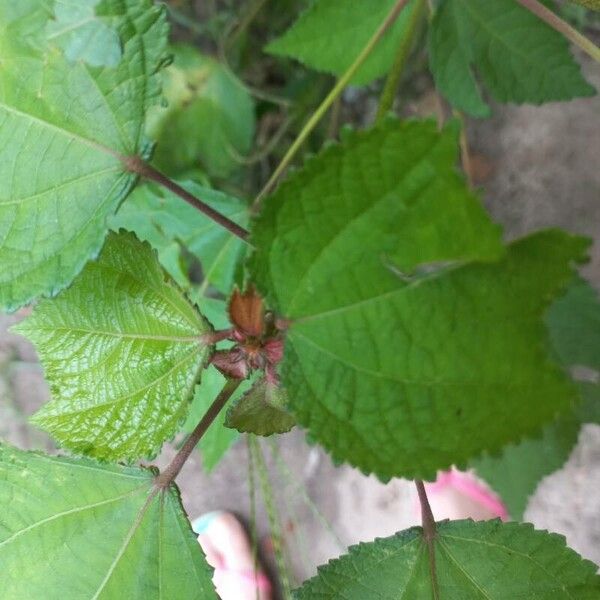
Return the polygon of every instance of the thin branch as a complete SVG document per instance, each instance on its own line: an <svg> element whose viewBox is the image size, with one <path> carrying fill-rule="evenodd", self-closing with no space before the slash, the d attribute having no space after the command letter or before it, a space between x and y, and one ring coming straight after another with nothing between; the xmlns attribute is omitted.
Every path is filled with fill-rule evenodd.
<svg viewBox="0 0 600 600"><path fill-rule="evenodd" d="M534 14L551 27L560 33L586 53L597 62L600 62L600 48L594 44L591 40L586 37L537 0L515 0L525 8Z"/></svg>
<svg viewBox="0 0 600 600"><path fill-rule="evenodd" d="M246 242L248 242L249 232L189 192L172 180L150 165L137 156L132 156L121 159L127 170L149 180L156 182L187 202L221 226L229 231L234 235Z"/></svg>
<svg viewBox="0 0 600 600"><path fill-rule="evenodd" d="M381 96L376 117L376 121L380 121L388 111L392 109L394 101L404 70L407 61L413 45L416 34L419 30L419 26L426 13L427 7L426 0L417 0L416 4L413 8L408 21L405 32L399 44L394 63L388 74Z"/></svg>
<svg viewBox="0 0 600 600"><path fill-rule="evenodd" d="M385 19L355 60L309 119L294 142L288 150L266 184L253 203L253 210L258 209L261 201L272 189L297 152L321 119L326 113L371 53L380 40L393 24L409 0L397 0Z"/></svg>
<svg viewBox="0 0 600 600"><path fill-rule="evenodd" d="M430 574L432 582L432 590L434 600L439 600L440 596L436 570L435 551L436 526L435 521L428 499L424 484L421 480L415 480L415 482L421 507L422 524L425 542L426 542L429 558Z"/></svg>
<svg viewBox="0 0 600 600"><path fill-rule="evenodd" d="M158 475L155 481L155 487L159 489L165 489L173 482L198 443L240 384L242 380L236 379L229 379L217 397L213 402L191 434L188 437L176 455L166 469Z"/></svg>

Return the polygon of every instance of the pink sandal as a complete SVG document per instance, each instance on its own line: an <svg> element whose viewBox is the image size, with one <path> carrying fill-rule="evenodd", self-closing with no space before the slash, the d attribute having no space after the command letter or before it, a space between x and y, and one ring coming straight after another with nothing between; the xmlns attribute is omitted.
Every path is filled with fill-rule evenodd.
<svg viewBox="0 0 600 600"><path fill-rule="evenodd" d="M491 517L497 517L505 521L509 520L508 510L502 501L491 489L469 472L462 472L452 468L451 470L439 473L435 482L431 483L426 483L426 489L432 500L443 492L450 489L474 503L490 514ZM470 517L466 513L463 518Z"/></svg>

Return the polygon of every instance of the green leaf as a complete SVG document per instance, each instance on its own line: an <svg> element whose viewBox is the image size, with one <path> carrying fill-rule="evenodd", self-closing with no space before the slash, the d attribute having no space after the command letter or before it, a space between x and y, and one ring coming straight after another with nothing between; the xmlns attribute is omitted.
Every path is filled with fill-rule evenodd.
<svg viewBox="0 0 600 600"><path fill-rule="evenodd" d="M368 2L354 2L350 3L345 0L315 0L301 15L289 30L266 47L266 51L277 56L288 56L296 59L314 69L340 76L348 69L390 12L396 0L372 0ZM356 85L366 84L385 74L391 67L400 41L404 35L416 2L413 0L402 12L350 82Z"/></svg>
<svg viewBox="0 0 600 600"><path fill-rule="evenodd" d="M486 456L474 461L470 464L484 480L500 495L507 507L512 518L521 520L529 498L534 492L540 480L563 466L576 444L581 424L588 422L600 422L599 385L581 381L578 387L580 396L573 410L563 415L543 429L541 436L524 440L518 444L508 446L497 456ZM565 366L585 366L598 369L600 365L600 305L596 291L584 280L576 276L564 295L554 302L547 314L546 320L554 348Z"/></svg>
<svg viewBox="0 0 600 600"><path fill-rule="evenodd" d="M528 524L504 523L497 520L484 522L458 521L437 523L437 535L434 542L437 578L440 597L444 600L513 600L520 599L551 600L592 600L600 596L600 578L596 574L596 566L580 557L565 545L564 537L535 530ZM318 575L304 584L295 594L296 600L361 600L369 598L380 600L432 600L432 586L426 545L421 528L415 527L390 537L352 547L348 554L319 568Z"/></svg>
<svg viewBox="0 0 600 600"><path fill-rule="evenodd" d="M600 371L600 303L597 292L590 284L580 277L576 277L563 297L559 298L552 306L547 317L548 326L553 345L558 353L563 364L571 366L583 366Z"/></svg>
<svg viewBox="0 0 600 600"><path fill-rule="evenodd" d="M595 89L583 79L579 66L571 54L567 40L527 10L512 0L445 0L438 8L431 25L429 37L430 64L437 88L455 108L479 117L489 116L491 110L482 97L476 73L487 91L496 101L534 104L594 95Z"/></svg>
<svg viewBox="0 0 600 600"><path fill-rule="evenodd" d="M3 508L0 529L0 563L2 567L2 600L44 599L58 600L79 598L149 600L172 600L181 599L212 600L217 598L211 583L212 574L186 518L176 487L161 491L153 486L154 472L146 469L101 465L90 460L61 458L23 451L0 445L0 503Z"/></svg>
<svg viewBox="0 0 600 600"><path fill-rule="evenodd" d="M249 391L232 404L227 412L225 423L226 427L236 429L241 432L251 433L262 436L285 433L291 430L296 423L294 418L286 409L287 400L285 391L281 388L268 382L264 378L257 381Z"/></svg>
<svg viewBox="0 0 600 600"><path fill-rule="evenodd" d="M339 461L345 461L381 477L432 478L437 470L464 462L486 450L494 450L535 431L569 405L575 393L572 383L548 356L542 315L551 299L560 293L573 276L571 262L582 260L588 241L557 231L541 233L512 244L505 258L496 263L485 264L501 255L499 233L454 171L457 144L453 130L437 134L434 123L408 122L350 135L342 146L332 146L289 178L267 202L253 229L252 242L257 250L249 263L253 281L270 297L270 305L290 322L281 372L291 411L303 427Z"/></svg>
<svg viewBox="0 0 600 600"><path fill-rule="evenodd" d="M26 1L0 0L0 54L2 61L0 72L0 179L3 183L0 201L0 307L14 309L42 294L54 294L69 284L88 259L99 251L105 237L107 216L112 214L137 180L122 164L122 157L148 153L149 147L143 134L145 112L156 101L160 83L156 75L165 59L167 30L164 7L155 6L153 0L112 0L117 9L111 20L122 44L123 56L116 68L95 68L83 61L72 63L46 39L46 31L53 18L48 2Z"/></svg>
<svg viewBox="0 0 600 600"><path fill-rule="evenodd" d="M243 257L245 244L204 215L165 189L152 184L146 184L135 189L110 221L111 227L115 230L122 228L135 232L140 239L148 241L158 251L159 259L166 270L182 287L189 286L189 278L182 265L185 256L183 248L199 260L202 268L202 288L212 285L223 294L230 294L236 270ZM183 187L218 211L242 226L246 226L248 218L247 204L238 199L191 182L184 182Z"/></svg>
<svg viewBox="0 0 600 600"><path fill-rule="evenodd" d="M498 493L506 506L511 517L516 520L522 520L529 498L535 491L540 480L563 466L577 442L581 423L574 413L569 412L545 427L538 438L526 439L517 444L512 444L506 447L499 456L486 456L473 461L471 465L480 477L487 481L494 491Z"/></svg>
<svg viewBox="0 0 600 600"><path fill-rule="evenodd" d="M581 382L579 384L579 388L581 400L577 410L578 419L583 423L592 423L600 426L600 387L599 383Z"/></svg>
<svg viewBox="0 0 600 600"><path fill-rule="evenodd" d="M124 3L112 0L54 0L54 19L48 23L47 29L48 39L58 45L64 52L68 60L72 62L82 60L93 66L102 66L113 67L117 66L122 56L121 40L118 31L119 19L126 15Z"/></svg>
<svg viewBox="0 0 600 600"><path fill-rule="evenodd" d="M202 456L202 464L207 472L211 472L229 449L239 438L238 432L224 426L226 410L222 410L216 418L200 441L198 447ZM185 432L191 432L198 423L222 389L226 382L225 377L211 364L203 374L201 384L197 387L194 399L190 408L188 418L183 428ZM229 405L247 391L252 383L248 381L243 381L229 400Z"/></svg>
<svg viewBox="0 0 600 600"><path fill-rule="evenodd" d="M107 460L129 460L154 455L165 440L172 437L187 414L189 401L211 349L202 338L211 328L203 318L165 277L151 248L128 233L117 234L111 233L98 260L88 263L73 285L54 299L42 301L30 317L14 328L35 343L51 387L53 399L34 415L33 422L51 434L63 445L71 450Z"/></svg>
<svg viewBox="0 0 600 600"><path fill-rule="evenodd" d="M228 68L190 46L178 45L172 48L175 56L174 64L164 71L164 94L169 106L165 108L156 107L152 112L149 121L149 134L159 143L153 161L162 170L172 175L177 175L201 164L211 176L226 177L242 164L243 158L251 149L255 126L254 104L247 90Z"/></svg>

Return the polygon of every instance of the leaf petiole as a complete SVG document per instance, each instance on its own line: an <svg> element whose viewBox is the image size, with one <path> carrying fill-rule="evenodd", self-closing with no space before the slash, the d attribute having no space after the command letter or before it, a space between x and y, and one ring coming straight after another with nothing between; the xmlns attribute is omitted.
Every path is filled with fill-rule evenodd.
<svg viewBox="0 0 600 600"><path fill-rule="evenodd" d="M146 179L153 181L164 187L179 197L229 231L243 241L247 243L249 232L189 192L172 180L137 156L122 157L122 162L128 171Z"/></svg>
<svg viewBox="0 0 600 600"><path fill-rule="evenodd" d="M168 488L178 475L189 457L200 440L241 383L242 379L228 379L223 388L206 412L198 424L186 440L169 465L156 477L155 484L155 488L162 489Z"/></svg>
<svg viewBox="0 0 600 600"><path fill-rule="evenodd" d="M433 596L434 600L440 600L436 568L434 543L436 536L436 526L435 521L428 499L423 481L419 480L415 480L415 484L417 489L421 509L423 533L428 553Z"/></svg>

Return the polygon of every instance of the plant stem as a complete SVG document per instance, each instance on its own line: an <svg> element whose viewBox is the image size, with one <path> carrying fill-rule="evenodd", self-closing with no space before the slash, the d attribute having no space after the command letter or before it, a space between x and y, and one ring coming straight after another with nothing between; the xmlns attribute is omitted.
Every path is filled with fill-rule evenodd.
<svg viewBox="0 0 600 600"><path fill-rule="evenodd" d="M371 53L377 44L397 18L409 0L397 0L388 15L352 64L332 89L307 122L296 139L288 150L264 187L253 202L253 209L257 209L261 201L272 189L280 176L290 163L296 153L321 119L329 109Z"/></svg>
<svg viewBox="0 0 600 600"><path fill-rule="evenodd" d="M586 53L597 62L600 62L600 48L590 40L542 4L537 0L515 0L520 4L538 17L551 27L560 33Z"/></svg>
<svg viewBox="0 0 600 600"><path fill-rule="evenodd" d="M434 517L429 503L424 484L421 480L415 480L415 484L417 489L421 509L422 523L424 537L427 547L429 558L430 574L432 582L432 590L434 600L439 600L439 588L437 578L435 555L435 548L436 526Z"/></svg>
<svg viewBox="0 0 600 600"><path fill-rule="evenodd" d="M234 329L230 327L229 329L214 331L210 333L204 334L200 337L203 342L209 345L212 345L225 340L232 336Z"/></svg>
<svg viewBox="0 0 600 600"><path fill-rule="evenodd" d="M240 384L242 380L236 379L229 379L225 384L223 388L204 415L198 424L182 446L166 469L158 475L155 481L155 487L159 489L166 489L175 479L198 443Z"/></svg>
<svg viewBox="0 0 600 600"><path fill-rule="evenodd" d="M407 25L407 29L399 44L395 60L388 75L381 95L376 118L376 122L380 121L388 111L392 109L394 101L408 57L412 49L415 37L423 18L426 14L427 6L426 0L417 0L410 15Z"/></svg>
<svg viewBox="0 0 600 600"><path fill-rule="evenodd" d="M189 192L172 180L137 156L132 156L121 159L128 171L135 173L146 179L156 182L187 202L221 226L242 240L247 242L249 236L249 232L235 223Z"/></svg>

